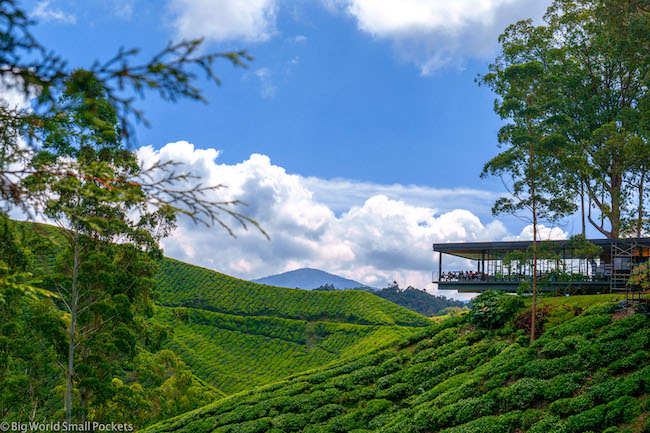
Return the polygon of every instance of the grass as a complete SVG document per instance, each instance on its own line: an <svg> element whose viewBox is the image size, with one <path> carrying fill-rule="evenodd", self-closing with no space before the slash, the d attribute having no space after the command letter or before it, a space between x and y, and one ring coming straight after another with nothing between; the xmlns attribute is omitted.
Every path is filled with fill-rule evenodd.
<svg viewBox="0 0 650 433"><path fill-rule="evenodd" d="M178 354L194 373L224 393L230 394L278 381L292 375L370 351L412 334L419 328L431 326L432 320L366 292L354 291L319 292L266 286L238 279L210 270L169 259L163 259L157 279L160 295L158 312L156 320L174 330L172 336L165 346Z"/></svg>
<svg viewBox="0 0 650 433"><path fill-rule="evenodd" d="M542 297L538 298L539 304L547 305L551 307L557 307L561 306L570 307L577 307L586 308L598 304L609 302L619 302L625 300L626 296L625 293L614 293L610 294L588 295L578 295L566 297ZM532 299L528 296L525 300L527 306L532 306ZM643 295L646 297L649 295Z"/></svg>

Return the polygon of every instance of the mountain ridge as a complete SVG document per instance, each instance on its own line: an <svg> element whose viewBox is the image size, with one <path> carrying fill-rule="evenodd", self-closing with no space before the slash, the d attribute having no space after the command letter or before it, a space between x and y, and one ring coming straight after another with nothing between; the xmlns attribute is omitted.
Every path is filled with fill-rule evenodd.
<svg viewBox="0 0 650 433"><path fill-rule="evenodd" d="M299 288L305 290L312 290L322 286L330 284L339 289L348 289L368 286L353 280L349 279L314 268L299 268L299 269L250 280L255 283L264 284L278 287L295 288Z"/></svg>

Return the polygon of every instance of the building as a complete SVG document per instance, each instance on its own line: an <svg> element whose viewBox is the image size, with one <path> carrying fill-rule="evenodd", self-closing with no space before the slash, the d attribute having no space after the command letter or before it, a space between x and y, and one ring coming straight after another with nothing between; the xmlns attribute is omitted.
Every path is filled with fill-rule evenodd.
<svg viewBox="0 0 650 433"><path fill-rule="evenodd" d="M627 282L635 265L647 261L650 257L650 238L619 239L595 239L579 242L567 240L538 242L538 261L537 266L538 290L562 293L601 293L626 290ZM437 274L434 270L433 280L440 290L456 290L460 292L478 292L495 289L511 292L516 292L522 283L532 282L532 241L507 241L497 242L433 243L433 252L438 253ZM446 255L466 259L467 267L463 269L442 269Z"/></svg>

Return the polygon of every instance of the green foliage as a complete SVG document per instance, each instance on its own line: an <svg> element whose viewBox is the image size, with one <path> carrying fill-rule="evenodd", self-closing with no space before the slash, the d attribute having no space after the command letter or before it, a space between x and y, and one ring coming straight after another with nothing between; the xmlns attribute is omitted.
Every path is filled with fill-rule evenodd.
<svg viewBox="0 0 650 433"><path fill-rule="evenodd" d="M649 98L647 82L650 15L644 2L620 0L554 0L540 25L528 19L510 25L499 38L501 53L480 81L496 92L495 111L509 123L499 131L499 141L507 147L485 166L484 174L504 174L513 179L512 192L517 201L504 198L497 202L495 210L510 211L532 207L532 178L539 193L538 203L547 215L558 216L575 208L573 203L587 199L589 204L584 216L596 230L609 238L617 238L625 233L640 236L647 229L647 177L650 160L647 112ZM606 223L591 215L595 208Z"/></svg>
<svg viewBox="0 0 650 433"><path fill-rule="evenodd" d="M636 266L633 270L632 275L629 280L628 284L639 287L644 290L650 289L650 261Z"/></svg>
<svg viewBox="0 0 650 433"><path fill-rule="evenodd" d="M501 291L490 290L483 292L472 301L472 309L469 314L469 320L478 326L489 329L494 329L504 324L516 314L524 305L523 301L517 296L509 295Z"/></svg>
<svg viewBox="0 0 650 433"><path fill-rule="evenodd" d="M163 288L162 304L166 303L173 296L208 293L208 300L200 303L206 309L179 307L157 307L153 320L139 321L138 337L151 352L163 348L173 350L195 375L221 392L229 394L263 385L355 355L376 349L399 339L404 339L433 322L417 314L367 293L338 291L315 296L307 291L269 287L240 280L211 271L168 259L162 259L152 270L157 272L155 279ZM27 229L36 230L56 240L56 246L35 256L39 268L47 273L56 271L66 239L61 230L49 226L21 223ZM185 282L186 293L173 291L166 283ZM211 299L219 299L218 309L223 313L210 311ZM259 308L277 295L281 298L263 308ZM405 322L411 326L394 326L396 322ZM353 315L347 314L345 310L355 310ZM354 323L343 323L347 319Z"/></svg>
<svg viewBox="0 0 650 433"><path fill-rule="evenodd" d="M294 377L251 393L240 393L179 417L150 427L146 432L198 431L238 431L248 427L255 420L261 423L270 418L270 431L341 432L363 431L386 432L574 432L600 431L615 427L622 430L630 423L643 422L648 413L647 395L650 383L649 368L643 363L634 363L630 357L650 356L650 320L640 315L612 321L611 314L593 313L568 318L550 329L531 346L525 347L511 343L513 336L502 332L472 331L472 325L456 319L451 319L412 336L405 342ZM606 369L617 363L617 376L611 376Z"/></svg>
<svg viewBox="0 0 650 433"><path fill-rule="evenodd" d="M435 296L428 293L426 291L417 289L410 286L401 291L396 283L395 285L373 292L375 295L428 317L435 316L441 314L444 309L453 307L461 309L467 306L461 301L456 301L439 295Z"/></svg>

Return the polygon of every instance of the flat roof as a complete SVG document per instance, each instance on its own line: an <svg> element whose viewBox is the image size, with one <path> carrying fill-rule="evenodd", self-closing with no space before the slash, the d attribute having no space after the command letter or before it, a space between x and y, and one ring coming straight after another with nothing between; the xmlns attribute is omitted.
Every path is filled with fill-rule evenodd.
<svg viewBox="0 0 650 433"><path fill-rule="evenodd" d="M488 253L497 252L505 253L516 250L526 250L533 245L533 240L528 241L510 241L488 242L437 243L433 243L433 251L447 254L474 260L480 260L484 252ZM604 252L608 251L612 244L628 244L634 242L638 245L650 248L650 237L645 238L611 239L588 239L588 241L603 248ZM553 240L549 241L541 240L537 243L553 243L560 249L564 249L568 252L573 249L570 245L568 240ZM569 253L566 258L572 258Z"/></svg>

